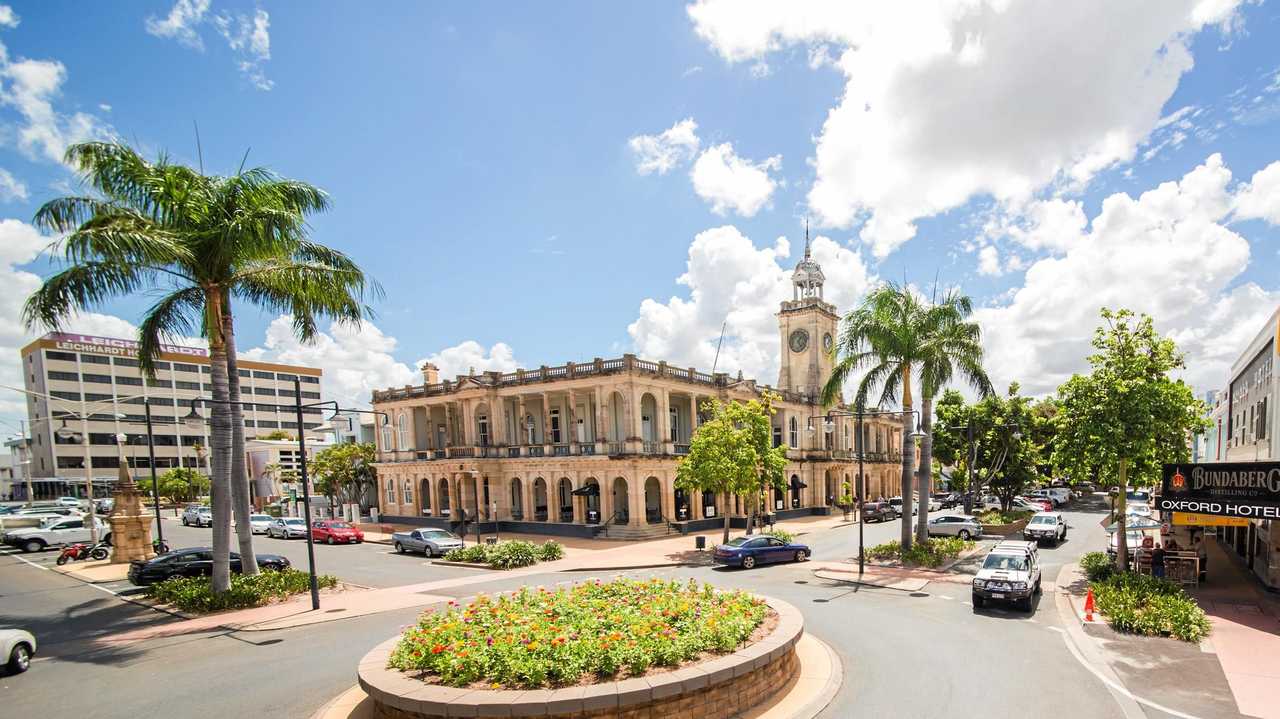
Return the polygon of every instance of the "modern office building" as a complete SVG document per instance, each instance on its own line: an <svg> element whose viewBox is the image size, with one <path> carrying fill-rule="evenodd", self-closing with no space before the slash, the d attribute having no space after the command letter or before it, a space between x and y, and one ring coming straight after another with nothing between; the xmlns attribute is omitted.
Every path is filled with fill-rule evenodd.
<svg viewBox="0 0 1280 719"><path fill-rule="evenodd" d="M818 395L832 368L831 352L839 318L836 307L823 299L824 274L807 249L792 276L794 299L782 302L778 313L781 360L777 388L723 373L709 373L627 355L619 358L463 376L442 381L435 366L425 364L423 384L374 392L373 405L380 412L377 436L380 512L387 520L445 527L459 516L459 510L514 530L588 536L606 529L609 536L639 538L664 534L673 528L700 529L722 522L725 512L740 518L747 510L743 497L727 499L708 493L696 497L675 485L676 468L704 415L703 402L757 399L767 390L781 395L772 428L774 445L787 447L786 488L769 493L769 509L783 516L831 511L845 484L856 493L859 453L863 462L867 498L898 496L901 486L902 425L896 416L867 420L862 441L856 441L854 420L846 416L827 417Z"/></svg>
<svg viewBox="0 0 1280 719"><path fill-rule="evenodd" d="M37 498L69 493L83 495L87 472L92 475L96 494L103 495L115 481L123 454L132 468L150 468L143 405L149 403L153 420L156 469L177 467L206 468L205 448L209 446L208 423L192 429L181 420L191 412L192 400L212 397L208 351L203 348L166 344L158 360L156 378L145 378L139 367L137 342L123 339L50 332L21 349L30 430L29 465ZM303 403L320 401L320 369L240 359L238 363L246 437L251 438L281 429L297 435L294 380L299 379ZM310 434L325 423L322 409L304 410L304 423ZM208 418L210 405L199 405L198 412ZM118 445L117 436L123 434L127 439L123 447Z"/></svg>

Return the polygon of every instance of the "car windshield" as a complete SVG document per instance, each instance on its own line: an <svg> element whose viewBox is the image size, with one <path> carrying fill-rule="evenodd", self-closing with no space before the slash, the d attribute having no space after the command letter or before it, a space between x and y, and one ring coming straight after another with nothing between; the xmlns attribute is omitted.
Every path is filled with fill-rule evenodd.
<svg viewBox="0 0 1280 719"><path fill-rule="evenodd" d="M329 525L330 528L351 528L351 525L345 522L330 522Z"/></svg>
<svg viewBox="0 0 1280 719"><path fill-rule="evenodd" d="M258 514L250 515L250 521L269 521L273 518L269 515Z"/></svg>
<svg viewBox="0 0 1280 719"><path fill-rule="evenodd" d="M1036 516L1031 519L1030 524L1052 524L1056 523L1055 517L1045 516Z"/></svg>
<svg viewBox="0 0 1280 719"><path fill-rule="evenodd" d="M740 547L745 545L750 539L744 537L741 537L730 540L725 546Z"/></svg>
<svg viewBox="0 0 1280 719"><path fill-rule="evenodd" d="M285 524L293 526L305 525L305 520L298 518L290 518L283 520Z"/></svg>
<svg viewBox="0 0 1280 719"><path fill-rule="evenodd" d="M1027 568L1027 561L1025 555L1015 554L989 554L986 558L983 565L983 569L990 569L1014 571L1025 571Z"/></svg>
<svg viewBox="0 0 1280 719"><path fill-rule="evenodd" d="M445 530L433 530L424 532L422 536L426 538L437 539L450 539L457 538L453 534Z"/></svg>

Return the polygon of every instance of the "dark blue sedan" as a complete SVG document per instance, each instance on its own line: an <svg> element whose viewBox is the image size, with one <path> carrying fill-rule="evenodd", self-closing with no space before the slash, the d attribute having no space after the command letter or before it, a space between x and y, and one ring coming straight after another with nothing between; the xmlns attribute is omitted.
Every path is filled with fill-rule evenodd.
<svg viewBox="0 0 1280 719"><path fill-rule="evenodd" d="M773 536L737 537L728 543L716 546L712 554L713 562L750 569L760 564L791 561L804 562L812 553L807 545L786 542Z"/></svg>

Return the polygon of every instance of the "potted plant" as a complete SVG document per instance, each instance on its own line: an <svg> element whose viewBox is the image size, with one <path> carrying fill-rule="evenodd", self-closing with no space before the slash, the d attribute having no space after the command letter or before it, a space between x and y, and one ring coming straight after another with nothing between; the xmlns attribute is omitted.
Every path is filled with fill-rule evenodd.
<svg viewBox="0 0 1280 719"><path fill-rule="evenodd" d="M845 521L848 521L854 504L854 499L850 492L850 486L848 482L842 482L840 489L841 494L837 502L838 506L842 509Z"/></svg>

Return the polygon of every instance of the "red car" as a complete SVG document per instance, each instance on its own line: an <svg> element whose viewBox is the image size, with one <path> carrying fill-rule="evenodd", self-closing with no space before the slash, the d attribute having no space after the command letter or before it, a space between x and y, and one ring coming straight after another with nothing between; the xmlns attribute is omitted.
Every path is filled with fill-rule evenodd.
<svg viewBox="0 0 1280 719"><path fill-rule="evenodd" d="M335 520L323 520L312 523L312 537L314 541L324 541L329 544L344 543L361 543L364 538L363 533L348 522Z"/></svg>
<svg viewBox="0 0 1280 719"><path fill-rule="evenodd" d="M1054 510L1053 504L1052 500L1039 497L1021 497L1032 504L1036 504L1042 507L1043 511L1050 512Z"/></svg>

